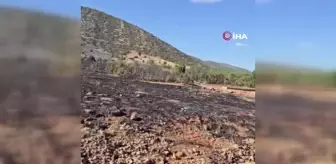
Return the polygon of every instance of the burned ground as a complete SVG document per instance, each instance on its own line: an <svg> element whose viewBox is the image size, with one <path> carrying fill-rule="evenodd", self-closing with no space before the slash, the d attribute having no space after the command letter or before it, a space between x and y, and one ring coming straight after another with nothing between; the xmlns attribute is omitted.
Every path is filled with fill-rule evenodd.
<svg viewBox="0 0 336 164"><path fill-rule="evenodd" d="M255 133L255 104L228 93L222 93L192 85L188 81L198 81L187 76L186 66L193 65L205 66L201 60L189 56L141 29L126 22L93 9L82 7L81 31L82 35L82 67L81 92L82 98L81 105L83 112L81 123L82 128L81 153L82 163L89 164L103 163L124 164L149 164L164 163L217 164L253 162L255 153L254 143ZM126 57L132 50L142 56L159 57L167 62L171 62L182 66L170 71L162 66L155 67L142 61L131 67L125 64ZM186 86L163 85L145 82L140 80L174 82L179 81L190 85ZM179 76L176 77L176 69ZM204 69L199 69L198 73Z"/></svg>
<svg viewBox="0 0 336 164"><path fill-rule="evenodd" d="M80 132L75 129L79 129L79 116L80 112L79 103L79 76L74 76L65 77L54 75L48 72L50 65L44 60L40 60L33 58L27 58L24 62L19 58L0 57L0 64L0 146L0 163L13 164L24 164L28 163L45 164L78 163Z"/></svg>
<svg viewBox="0 0 336 164"><path fill-rule="evenodd" d="M225 94L196 87L188 86L174 86L142 82L135 80L95 73L82 75L82 108L84 113L82 119L82 147L81 151L82 163L104 163L108 162L117 163L236 163L254 161L255 151L254 147L255 127L255 104L229 94Z"/></svg>
<svg viewBox="0 0 336 164"><path fill-rule="evenodd" d="M276 164L291 163L322 163L327 164L336 162L333 158L336 154L335 144L336 146L336 131L335 122L336 118L335 101L323 100L325 98L317 99L319 100L309 98L309 95L300 95L296 94L298 91L290 93L277 94L267 91L258 91L257 98L257 106L258 110L257 119L256 136L258 141L256 147L258 151L258 155L256 158L256 163L272 163ZM316 94L318 93L313 91L309 94Z"/></svg>

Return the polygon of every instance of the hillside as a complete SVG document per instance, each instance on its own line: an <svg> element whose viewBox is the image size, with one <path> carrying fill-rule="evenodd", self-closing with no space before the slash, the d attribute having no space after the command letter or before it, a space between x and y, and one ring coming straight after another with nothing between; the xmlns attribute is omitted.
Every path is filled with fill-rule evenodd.
<svg viewBox="0 0 336 164"><path fill-rule="evenodd" d="M137 26L115 17L107 14L98 10L86 7L81 7L82 24L81 28L82 34L82 39L87 43L92 44L101 48L105 50L115 56L121 55L128 52L133 50L147 54L153 56L159 56L165 60L177 63L181 63L191 65L195 63L204 64L201 60L195 57L188 55L181 51L175 48L171 45L161 40L154 35L144 30ZM218 63L210 61L205 61L206 65L213 67L227 70L235 72L240 71L246 72L248 70L241 68L223 63Z"/></svg>
<svg viewBox="0 0 336 164"><path fill-rule="evenodd" d="M134 50L140 52L145 53L152 56L159 56L164 59L178 63L182 62L186 64L190 64L200 62L200 59L190 56L173 47L173 46L161 40L157 37L136 26L129 23L113 16L107 14L98 10L85 7L81 7L81 14L82 22L81 26L82 38L85 43L91 44L98 47L103 49L115 56L121 55L129 51Z"/></svg>
<svg viewBox="0 0 336 164"><path fill-rule="evenodd" d="M222 63L211 61L204 61L203 63L214 69L219 69L226 70L230 72L248 72L246 73L250 72L249 70L242 68L231 65L226 63Z"/></svg>
<svg viewBox="0 0 336 164"><path fill-rule="evenodd" d="M150 33L137 26L98 10L85 7L81 7L81 27L82 49L82 59L85 64L81 63L84 67L90 69L94 68L95 72L100 71L111 73L118 76L123 75L131 75L136 78L144 80L178 82L200 82L220 84L241 85L255 86L253 80L250 75L240 73L249 71L227 64L217 64L214 68L214 65L192 56L188 55ZM93 56L95 63L91 63L88 59ZM100 62L97 65L98 58Z"/></svg>

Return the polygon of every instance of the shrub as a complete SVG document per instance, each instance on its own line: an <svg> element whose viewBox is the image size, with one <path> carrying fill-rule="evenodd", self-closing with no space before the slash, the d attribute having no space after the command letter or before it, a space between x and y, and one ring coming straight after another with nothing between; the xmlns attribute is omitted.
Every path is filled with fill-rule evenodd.
<svg viewBox="0 0 336 164"><path fill-rule="evenodd" d="M184 84L188 84L189 85L194 84L194 80L192 78L188 76L184 76L183 78L183 82Z"/></svg>
<svg viewBox="0 0 336 164"><path fill-rule="evenodd" d="M172 67L169 65L164 65L163 67L167 69L171 69Z"/></svg>

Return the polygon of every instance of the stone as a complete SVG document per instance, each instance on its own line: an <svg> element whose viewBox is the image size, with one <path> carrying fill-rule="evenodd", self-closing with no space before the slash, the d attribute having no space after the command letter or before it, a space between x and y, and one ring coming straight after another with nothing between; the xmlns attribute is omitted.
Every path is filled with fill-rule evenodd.
<svg viewBox="0 0 336 164"><path fill-rule="evenodd" d="M130 119L134 121L141 121L142 120L141 117L140 118L137 112L132 112L130 116Z"/></svg>

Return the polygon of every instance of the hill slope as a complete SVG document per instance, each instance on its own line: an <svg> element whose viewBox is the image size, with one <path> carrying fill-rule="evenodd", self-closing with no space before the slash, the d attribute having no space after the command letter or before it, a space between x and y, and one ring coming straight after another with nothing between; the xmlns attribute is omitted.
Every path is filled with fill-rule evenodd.
<svg viewBox="0 0 336 164"><path fill-rule="evenodd" d="M171 45L159 39L159 38L137 26L105 13L98 10L86 7L81 7L82 24L81 25L82 38L84 43L92 45L101 48L114 56L122 55L131 51L136 51L147 54L153 56L157 56L165 60L181 64L185 64L190 65L197 64L205 66L209 66L209 62L203 63L203 61L195 57L190 56L179 50L175 48ZM246 72L245 69L222 63L220 67L215 67L225 69L233 72L240 71Z"/></svg>
<svg viewBox="0 0 336 164"><path fill-rule="evenodd" d="M254 80L252 76L247 73L245 69L232 66L228 64L210 64L192 56L186 54L167 43L161 40L157 37L135 25L129 23L100 11L86 7L82 7L81 12L82 61L83 69L95 72L110 73L119 76L131 76L137 79L155 81L162 81L191 83L198 82L216 84L223 84L244 86L254 86Z"/></svg>
<svg viewBox="0 0 336 164"><path fill-rule="evenodd" d="M249 70L242 68L231 65L226 63L222 63L211 61L204 61L203 63L210 67L215 69L219 69L226 70L230 72L246 72L246 73L250 72Z"/></svg>
<svg viewBox="0 0 336 164"><path fill-rule="evenodd" d="M82 39L87 43L92 44L101 48L115 56L122 55L122 54L132 50L145 53L149 55L155 56L159 56L164 59L178 63L182 62L191 64L193 63L200 62L201 60L188 55L175 48L169 44L161 40L157 37L142 29L138 27L113 16L111 16L103 12L93 9L86 7L82 7L81 10L82 23L81 25Z"/></svg>

